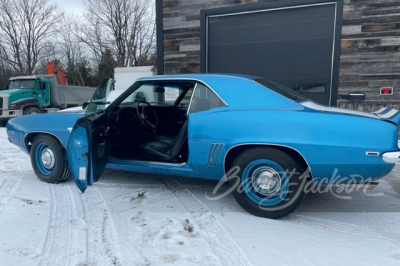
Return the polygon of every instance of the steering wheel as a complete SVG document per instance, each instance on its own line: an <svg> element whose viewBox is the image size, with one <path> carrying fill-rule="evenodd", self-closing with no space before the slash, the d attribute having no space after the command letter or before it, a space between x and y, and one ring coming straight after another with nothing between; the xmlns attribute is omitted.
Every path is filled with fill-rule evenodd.
<svg viewBox="0 0 400 266"><path fill-rule="evenodd" d="M158 119L157 114L152 106L147 102L143 100L137 103L137 107L136 108L138 116L142 124L147 127L153 129L153 130L157 128L158 124ZM146 114L146 104L152 112L154 116L154 122L149 120L147 115Z"/></svg>

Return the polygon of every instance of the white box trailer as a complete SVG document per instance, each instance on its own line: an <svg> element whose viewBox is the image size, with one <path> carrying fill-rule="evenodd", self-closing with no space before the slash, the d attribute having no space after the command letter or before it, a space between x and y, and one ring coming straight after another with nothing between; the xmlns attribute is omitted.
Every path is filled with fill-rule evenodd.
<svg viewBox="0 0 400 266"><path fill-rule="evenodd" d="M118 90L125 90L131 86L138 78L149 76L154 76L155 74L154 70L154 66L139 66L137 67L118 67L114 69L115 89Z"/></svg>

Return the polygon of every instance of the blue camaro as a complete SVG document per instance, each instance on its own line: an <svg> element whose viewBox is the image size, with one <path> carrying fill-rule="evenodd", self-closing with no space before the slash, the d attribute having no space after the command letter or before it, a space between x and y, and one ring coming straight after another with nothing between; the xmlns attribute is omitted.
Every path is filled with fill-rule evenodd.
<svg viewBox="0 0 400 266"><path fill-rule="evenodd" d="M71 175L82 192L99 179L105 167L131 171L227 181L235 198L244 209L258 216L273 218L282 217L297 209L309 184L368 184L388 174L400 160L400 152L398 146L398 126L400 122L400 113L396 110L384 108L374 113L366 113L319 105L276 83L257 77L234 75L204 74L160 76L140 79L109 105L106 100L114 82L110 77L103 80L86 109L86 113L59 113L24 116L10 120L7 125L9 140L30 155L33 169L40 180L51 183L60 182L69 179Z"/></svg>

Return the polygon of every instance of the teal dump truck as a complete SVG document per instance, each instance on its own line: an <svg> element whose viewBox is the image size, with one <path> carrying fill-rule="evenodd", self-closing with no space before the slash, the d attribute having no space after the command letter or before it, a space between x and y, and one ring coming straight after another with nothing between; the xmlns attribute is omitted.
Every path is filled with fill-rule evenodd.
<svg viewBox="0 0 400 266"><path fill-rule="evenodd" d="M62 85L57 83L57 75L38 75L36 76L32 76L14 77L10 79L10 84L6 90L0 91L0 122L3 123L11 118L23 115L51 112L55 112L61 109L78 106L82 105L85 101L89 101L97 88L80 86Z"/></svg>

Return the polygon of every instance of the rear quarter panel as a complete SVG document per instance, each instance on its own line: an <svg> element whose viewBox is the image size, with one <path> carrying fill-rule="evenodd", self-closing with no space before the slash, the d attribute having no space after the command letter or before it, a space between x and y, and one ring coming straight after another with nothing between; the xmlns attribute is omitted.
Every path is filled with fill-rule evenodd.
<svg viewBox="0 0 400 266"><path fill-rule="evenodd" d="M373 180L383 177L393 169L394 165L383 162L380 156L367 156L366 151L374 151L380 154L389 151L397 150L397 129L393 124L375 119L346 115L294 110L219 110L216 109L189 115L189 150L192 167L199 176L214 179L219 179L224 176L223 162L226 154L233 146L248 143L282 145L293 148L300 152L310 165L313 177L316 182L337 182L338 177L344 182L351 179L360 182L368 178ZM218 156L218 164L214 166L207 165L207 160L210 149L211 143L220 143L224 144Z"/></svg>

